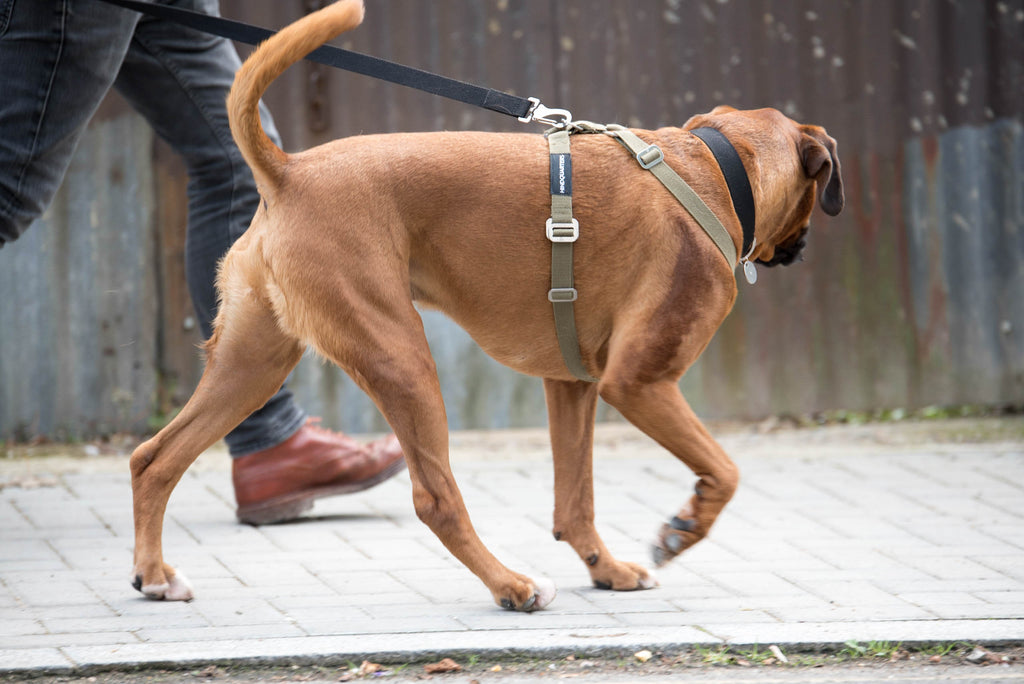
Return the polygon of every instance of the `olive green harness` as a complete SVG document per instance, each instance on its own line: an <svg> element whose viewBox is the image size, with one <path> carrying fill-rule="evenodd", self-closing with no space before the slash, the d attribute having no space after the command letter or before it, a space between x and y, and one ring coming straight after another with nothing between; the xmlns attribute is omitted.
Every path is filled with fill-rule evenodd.
<svg viewBox="0 0 1024 684"><path fill-rule="evenodd" d="M580 237L580 226L572 211L572 166L569 141L573 133L599 133L611 136L627 148L642 168L651 172L697 221L722 253L733 270L741 260L747 280L753 283L756 279L756 272L749 258L755 243L753 235L754 220L752 195L749 183L738 155L722 134L712 129L698 129L692 132L703 140L712 150L726 178L734 204L744 229L743 257L739 258L732 238L716 215L680 176L665 162L662 150L656 145L647 143L629 129L616 124L603 125L579 120L546 132L550 154L551 217L546 221L546 235L552 246L551 267L551 284L547 299L552 303L558 344L569 371L579 380L594 382L599 380L588 372L582 360L574 314L574 303L580 295L574 286L573 265L573 245Z"/></svg>

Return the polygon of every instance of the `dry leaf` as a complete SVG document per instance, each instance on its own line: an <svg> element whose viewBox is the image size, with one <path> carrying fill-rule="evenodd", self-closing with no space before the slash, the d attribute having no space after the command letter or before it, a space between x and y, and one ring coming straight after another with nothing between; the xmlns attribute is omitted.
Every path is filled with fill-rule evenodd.
<svg viewBox="0 0 1024 684"><path fill-rule="evenodd" d="M359 668L358 673L360 676L364 676L382 671L383 670L383 666L379 664L364 660Z"/></svg>
<svg viewBox="0 0 1024 684"><path fill-rule="evenodd" d="M438 662L425 665L424 670L428 673L458 672L462 670L461 664L460 665L450 658L445 658Z"/></svg>

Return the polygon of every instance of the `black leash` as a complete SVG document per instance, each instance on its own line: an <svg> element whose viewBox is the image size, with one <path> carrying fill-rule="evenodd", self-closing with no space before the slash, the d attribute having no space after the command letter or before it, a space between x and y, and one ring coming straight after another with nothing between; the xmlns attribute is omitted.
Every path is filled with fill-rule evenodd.
<svg viewBox="0 0 1024 684"><path fill-rule="evenodd" d="M568 110L548 108L533 97L526 98L472 84L382 59L331 46L324 45L309 54L306 59L330 66L416 89L514 117L525 124L532 121L562 127L572 119ZM233 20L176 7L133 0L100 0L103 2L177 23L208 33L250 45L256 45L273 35L275 31Z"/></svg>

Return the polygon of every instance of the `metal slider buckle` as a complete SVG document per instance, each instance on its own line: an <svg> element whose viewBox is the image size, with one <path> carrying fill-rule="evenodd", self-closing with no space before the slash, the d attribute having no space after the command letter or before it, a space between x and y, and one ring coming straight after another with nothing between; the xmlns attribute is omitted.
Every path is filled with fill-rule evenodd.
<svg viewBox="0 0 1024 684"><path fill-rule="evenodd" d="M549 218L546 222L546 233L547 237L551 242L562 243L568 243L577 241L579 236L579 225L578 220L574 218L569 222L555 222L553 218ZM571 231L565 235L565 231Z"/></svg>
<svg viewBox="0 0 1024 684"><path fill-rule="evenodd" d="M636 153L636 158L641 167L645 169L649 169L663 161L664 157L662 150L656 145L652 144Z"/></svg>
<svg viewBox="0 0 1024 684"><path fill-rule="evenodd" d="M565 109L551 108L547 107L541 103L538 98L532 97L526 99L532 103L532 105L524 117L517 117L518 121L525 123L529 123L533 121L551 125L557 128L564 128L571 122L572 118L571 112Z"/></svg>
<svg viewBox="0 0 1024 684"><path fill-rule="evenodd" d="M578 299L578 293L576 289L572 287L567 288L552 288L548 293L549 302L554 303L573 302Z"/></svg>

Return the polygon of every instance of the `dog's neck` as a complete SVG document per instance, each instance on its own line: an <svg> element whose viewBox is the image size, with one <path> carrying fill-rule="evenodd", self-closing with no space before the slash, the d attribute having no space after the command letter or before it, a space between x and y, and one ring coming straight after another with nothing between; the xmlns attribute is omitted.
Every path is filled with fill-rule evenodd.
<svg viewBox="0 0 1024 684"><path fill-rule="evenodd" d="M748 176L739 155L726 136L716 129L708 127L700 127L689 131L703 142L712 152L726 180L734 209L740 221L743 232L743 243L740 251L741 261L746 262L752 254L756 241L754 233L756 215L753 194Z"/></svg>

